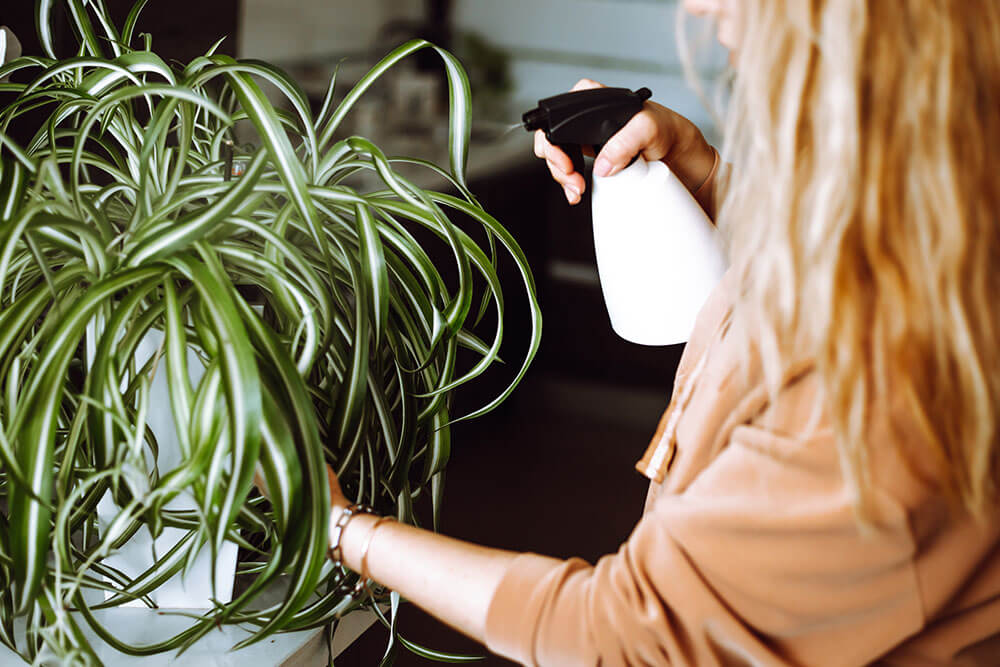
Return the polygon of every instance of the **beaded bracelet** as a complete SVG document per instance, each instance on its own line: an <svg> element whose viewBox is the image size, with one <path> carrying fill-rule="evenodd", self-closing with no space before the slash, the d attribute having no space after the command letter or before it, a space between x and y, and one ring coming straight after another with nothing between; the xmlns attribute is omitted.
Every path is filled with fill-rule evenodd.
<svg viewBox="0 0 1000 667"><path fill-rule="evenodd" d="M343 564L343 554L341 545L341 541L344 530L350 519L359 514L376 514L375 510L371 506L362 504L352 504L343 510L331 529L330 540L330 545L328 549L328 556L335 566L339 566Z"/></svg>

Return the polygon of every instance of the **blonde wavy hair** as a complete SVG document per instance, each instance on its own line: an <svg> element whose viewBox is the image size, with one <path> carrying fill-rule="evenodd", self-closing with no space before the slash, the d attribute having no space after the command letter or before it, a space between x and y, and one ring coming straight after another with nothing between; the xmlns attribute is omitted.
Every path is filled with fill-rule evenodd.
<svg viewBox="0 0 1000 667"><path fill-rule="evenodd" d="M759 0L743 4L747 29L735 65L726 124L725 158L735 165L720 203L719 224L727 231L745 292L737 307L759 323L762 360L770 386L777 388L786 363L803 354L815 359L823 393L822 402L835 430L842 466L863 517L871 486L870 463L875 447L886 446L870 437L876 411L890 410L894 442L907 461L963 508L979 516L997 505L1000 470L997 411L1000 400L1000 148L1000 3L995 0Z"/></svg>

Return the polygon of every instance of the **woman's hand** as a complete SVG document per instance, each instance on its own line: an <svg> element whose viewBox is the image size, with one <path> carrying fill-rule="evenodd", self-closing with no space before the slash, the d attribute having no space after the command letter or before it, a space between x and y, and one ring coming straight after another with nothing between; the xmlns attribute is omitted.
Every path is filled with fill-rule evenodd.
<svg viewBox="0 0 1000 667"><path fill-rule="evenodd" d="M486 618L490 602L501 578L516 554L469 544L402 523L392 522L379 524L376 516L362 513L351 517L343 528L340 544L344 564L352 570L366 574L470 637L485 643ZM352 503L345 497L334 471L327 466L331 506L331 526ZM254 481L264 496L268 494L266 484L258 468Z"/></svg>
<svg viewBox="0 0 1000 667"><path fill-rule="evenodd" d="M330 491L331 515L339 517L340 513L351 505L351 502L347 499L342 490L337 477L330 466L327 464L327 472Z"/></svg>
<svg viewBox="0 0 1000 667"><path fill-rule="evenodd" d="M711 172L715 159L714 151L694 124L684 117L661 105L647 101L642 111L634 116L626 125L605 144L594 164L594 175L599 177L612 175L625 168L635 156L640 155L647 161L664 160L685 186L693 192L699 189ZM584 176L576 172L568 155L547 141L541 130L535 132L534 149L536 156L545 160L554 180L561 185L570 204L578 203L586 186ZM573 87L573 91L604 86L589 79L582 79Z"/></svg>
<svg viewBox="0 0 1000 667"><path fill-rule="evenodd" d="M515 554L465 543L399 522L380 523L375 516L363 513L351 516L343 528L340 544L344 564L349 568L370 577L401 595L443 621L480 642L485 642L485 627L488 608L500 580ZM336 475L327 467L331 504L331 526L352 503L344 495Z"/></svg>
<svg viewBox="0 0 1000 667"><path fill-rule="evenodd" d="M328 464L326 467L329 487L330 491L331 517L339 517L341 512L352 504L350 500L347 499L342 490L337 476ZM258 489L265 497L269 497L269 491L265 480L259 467L255 472L254 483Z"/></svg>
<svg viewBox="0 0 1000 667"><path fill-rule="evenodd" d="M442 536L432 532L397 522L379 523L377 517L363 512L350 517L341 533L340 546L344 565L381 583L468 636L484 643L487 612L494 593L504 573L516 554L478 546ZM331 526L352 503L345 497L335 472L327 465L331 507ZM266 482L258 466L254 481L261 493L268 495Z"/></svg>

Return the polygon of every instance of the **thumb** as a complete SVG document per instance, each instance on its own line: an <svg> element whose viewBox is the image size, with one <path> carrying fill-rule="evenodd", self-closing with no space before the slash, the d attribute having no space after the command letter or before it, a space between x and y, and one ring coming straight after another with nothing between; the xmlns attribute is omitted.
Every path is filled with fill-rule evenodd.
<svg viewBox="0 0 1000 667"><path fill-rule="evenodd" d="M635 116L618 132L609 139L600 152L594 164L594 175L598 177L610 176L620 171L630 164L633 159L653 143L656 132L655 124L651 121L648 113L640 113Z"/></svg>

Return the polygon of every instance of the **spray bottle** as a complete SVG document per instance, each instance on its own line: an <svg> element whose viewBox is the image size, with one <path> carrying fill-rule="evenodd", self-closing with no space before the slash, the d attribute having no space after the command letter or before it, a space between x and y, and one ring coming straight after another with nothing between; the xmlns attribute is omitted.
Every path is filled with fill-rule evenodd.
<svg viewBox="0 0 1000 667"><path fill-rule="evenodd" d="M687 341L699 310L726 269L726 260L716 228L688 190L662 161L647 162L638 156L628 167L610 177L593 177L592 212L596 254L601 285L613 329L619 336L631 342L646 345L670 345ZM524 127L530 131L543 130L549 142L567 152L577 172L584 174L582 145L594 146L595 153L637 113L652 93L645 87L634 92L624 88L597 88L562 94L541 100L537 108L523 114Z"/></svg>

